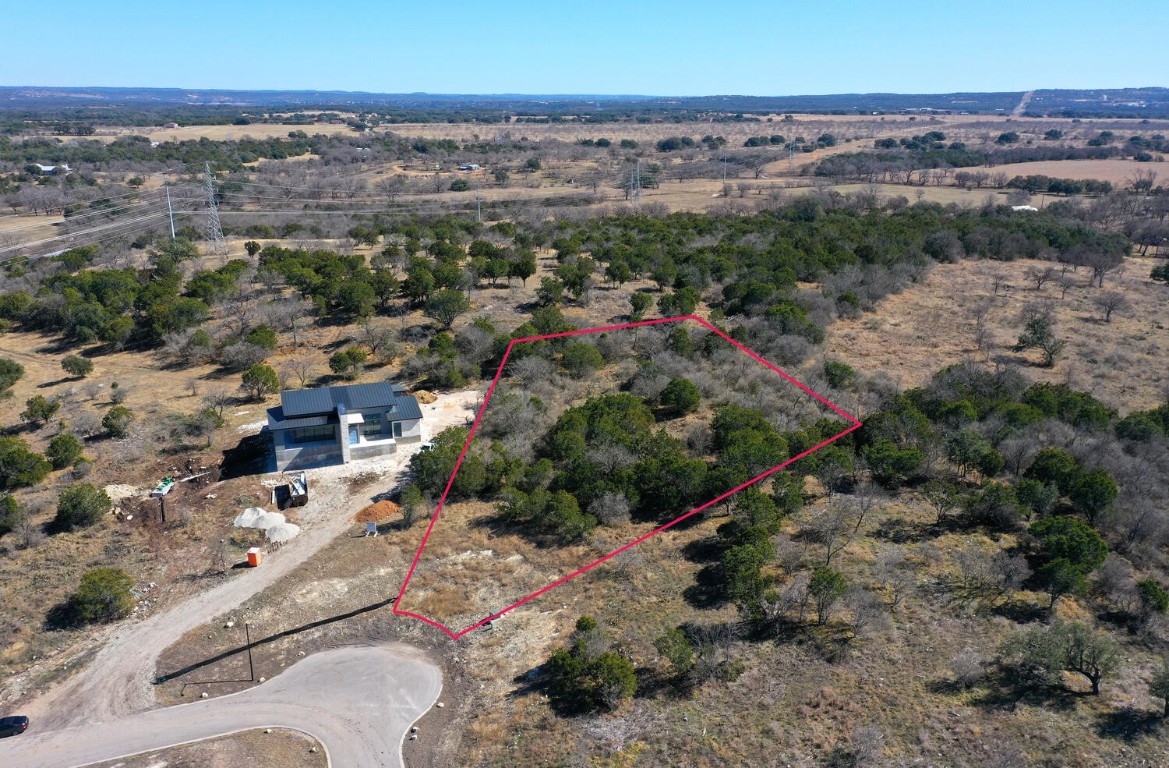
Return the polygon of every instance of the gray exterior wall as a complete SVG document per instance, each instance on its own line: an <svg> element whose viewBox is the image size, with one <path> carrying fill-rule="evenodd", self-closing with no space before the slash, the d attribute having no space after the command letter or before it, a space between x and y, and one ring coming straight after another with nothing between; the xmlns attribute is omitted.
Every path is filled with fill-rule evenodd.
<svg viewBox="0 0 1169 768"><path fill-rule="evenodd" d="M292 430L272 430L272 435L277 471L286 471L342 463L385 455L395 452L399 443L417 443L422 441L421 419L401 420L401 437L393 438L392 415L382 417L380 433L367 435L362 431L367 422L351 425L359 430L360 435L358 444L349 444L349 423L334 425L334 440L300 443L293 442ZM351 412L345 416L346 422L358 413L365 419L374 414L384 414L384 410L371 410L366 412Z"/></svg>

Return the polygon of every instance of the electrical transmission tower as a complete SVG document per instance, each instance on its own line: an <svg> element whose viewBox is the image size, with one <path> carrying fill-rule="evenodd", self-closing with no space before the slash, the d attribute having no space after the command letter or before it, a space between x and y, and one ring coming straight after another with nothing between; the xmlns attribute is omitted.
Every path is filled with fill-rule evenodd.
<svg viewBox="0 0 1169 768"><path fill-rule="evenodd" d="M214 255L221 257L227 257L227 245L225 241L219 216L218 205L216 197L215 180L208 161L205 165L205 179L206 201L208 216L206 227L207 240L211 243L211 250Z"/></svg>

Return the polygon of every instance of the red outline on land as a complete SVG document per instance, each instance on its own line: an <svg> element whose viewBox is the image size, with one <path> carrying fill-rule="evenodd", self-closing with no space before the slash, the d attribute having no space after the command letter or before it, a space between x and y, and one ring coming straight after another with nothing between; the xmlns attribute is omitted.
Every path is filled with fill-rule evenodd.
<svg viewBox="0 0 1169 768"><path fill-rule="evenodd" d="M415 555L392 610L394 614L415 618L439 629L454 641L562 584L583 574L642 542L665 531L692 516L828 445L862 426L860 421L776 366L766 360L702 318L694 315L681 316L599 327L514 339L509 343L499 367L486 393L455 466ZM716 334L753 359L762 364L851 423L850 427L692 510L539 589L501 610L493 613L461 631L454 632L438 621L414 612L398 609L405 594L431 534L444 506L452 485L514 346L521 343L678 322L687 320L694 321Z"/></svg>

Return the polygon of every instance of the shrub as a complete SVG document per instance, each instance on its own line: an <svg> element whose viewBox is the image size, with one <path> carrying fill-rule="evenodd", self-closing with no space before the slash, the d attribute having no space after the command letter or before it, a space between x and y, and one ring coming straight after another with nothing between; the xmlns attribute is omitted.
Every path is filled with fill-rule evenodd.
<svg viewBox="0 0 1169 768"><path fill-rule="evenodd" d="M24 374L24 367L9 358L0 358L0 395L7 394L11 388Z"/></svg>
<svg viewBox="0 0 1169 768"><path fill-rule="evenodd" d="M659 404L669 416L678 417L696 411L701 401L701 393L697 386L687 379L678 376L669 382L659 395L658 400Z"/></svg>
<svg viewBox="0 0 1169 768"><path fill-rule="evenodd" d="M63 433L53 437L49 444L45 454L54 469L61 469L74 465L82 458L82 444L77 438L70 434Z"/></svg>
<svg viewBox="0 0 1169 768"><path fill-rule="evenodd" d="M356 379L363 369L368 356L364 350L352 346L334 353L329 359L329 367L332 372L349 380Z"/></svg>
<svg viewBox="0 0 1169 768"><path fill-rule="evenodd" d="M275 350L278 344L278 338L276 332L271 328L265 325L261 325L251 330L245 338L246 342L269 351Z"/></svg>
<svg viewBox="0 0 1169 768"><path fill-rule="evenodd" d="M1085 585L1085 577L1103 563L1107 556L1107 544L1091 526L1079 519L1067 517L1047 517L1031 526L1030 532L1039 541L1045 563L1038 569L1038 575L1046 587L1050 598L1049 607L1053 607L1060 596L1081 591Z"/></svg>
<svg viewBox="0 0 1169 768"><path fill-rule="evenodd" d="M835 389L842 389L848 387L854 382L856 375L855 370L848 365L842 362L831 360L826 360L823 365L823 371L829 386Z"/></svg>
<svg viewBox="0 0 1169 768"><path fill-rule="evenodd" d="M569 373L575 377L582 377L604 366L604 359L600 352L593 346L584 342L575 342L567 345L562 353L562 364Z"/></svg>
<svg viewBox="0 0 1169 768"><path fill-rule="evenodd" d="M62 359L61 366L65 372L74 377L83 378L93 371L93 362L86 358L75 355L69 355Z"/></svg>
<svg viewBox="0 0 1169 768"><path fill-rule="evenodd" d="M813 572L809 584L808 591L815 601L817 612L817 623L821 625L825 624L830 616L831 608L847 590L848 582L842 574L832 569L825 567L818 567Z"/></svg>
<svg viewBox="0 0 1169 768"><path fill-rule="evenodd" d="M1140 597L1142 616L1147 617L1155 613L1163 614L1169 611L1169 594L1155 579L1145 579L1138 582L1136 586Z"/></svg>
<svg viewBox="0 0 1169 768"><path fill-rule="evenodd" d="M1011 486L1001 483L988 483L980 493L968 499L966 505L971 522L975 524L984 524L995 530L1006 531L1014 530L1020 523L1024 510L1018 499L1015 491Z"/></svg>
<svg viewBox="0 0 1169 768"><path fill-rule="evenodd" d="M8 490L37 484L47 476L51 468L49 463L41 455L31 451L25 443L18 438L0 438L0 490Z"/></svg>
<svg viewBox="0 0 1169 768"><path fill-rule="evenodd" d="M19 528L24 518L24 514L17 501L13 496L6 494L0 498L0 537Z"/></svg>
<svg viewBox="0 0 1169 768"><path fill-rule="evenodd" d="M635 321L640 320L653 303L653 299L649 294L638 292L632 295L630 300L631 304L631 319Z"/></svg>
<svg viewBox="0 0 1169 768"><path fill-rule="evenodd" d="M454 320L460 315L470 309L470 302L461 291L450 288L443 288L431 295L425 305L424 314L429 317L439 322L444 329L449 329Z"/></svg>
<svg viewBox="0 0 1169 768"><path fill-rule="evenodd" d="M267 395L280 390L279 376L271 366L259 363L252 366L241 375L241 386L255 401L260 401Z"/></svg>
<svg viewBox="0 0 1169 768"><path fill-rule="evenodd" d="M36 395L26 400L26 410L19 415L22 420L36 425L44 424L56 414L60 407L59 401L49 400L42 395Z"/></svg>
<svg viewBox="0 0 1169 768"><path fill-rule="evenodd" d="M97 568L86 572L82 577L79 587L70 597L67 603L68 615L76 623L105 623L129 616L137 603L132 591L133 579L121 568Z"/></svg>
<svg viewBox="0 0 1169 768"><path fill-rule="evenodd" d="M92 526L101 520L102 516L110 511L112 503L105 491L87 483L81 483L62 490L59 496L57 510L52 526L55 530L67 532Z"/></svg>
<svg viewBox="0 0 1169 768"><path fill-rule="evenodd" d="M129 428L135 417L131 411L125 406L119 404L111 407L102 420L101 425L109 435L117 438L121 438L127 436L129 432Z"/></svg>
<svg viewBox="0 0 1169 768"><path fill-rule="evenodd" d="M604 649L606 642L596 621L587 615L578 618L569 649L559 649L553 652L546 666L550 679L554 704L564 712L586 712L604 708L610 710L616 709L622 700L633 695L637 682L635 670L629 659L614 651Z"/></svg>
<svg viewBox="0 0 1169 768"><path fill-rule="evenodd" d="M1121 664L1120 648L1108 635L1096 632L1084 624L1057 622L1048 627L1040 626L1025 630L1008 640L1001 653L1005 661L1014 665L1024 678L1042 685L1058 684L1060 670L1082 675L1091 683L1092 693L1098 696L1102 679L1115 673Z"/></svg>

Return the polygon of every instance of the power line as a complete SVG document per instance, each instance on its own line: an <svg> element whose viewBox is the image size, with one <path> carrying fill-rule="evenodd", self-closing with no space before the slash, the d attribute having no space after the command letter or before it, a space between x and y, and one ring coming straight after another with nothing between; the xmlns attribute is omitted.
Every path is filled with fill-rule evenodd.
<svg viewBox="0 0 1169 768"><path fill-rule="evenodd" d="M10 253L28 248L32 248L60 241L83 238L94 233L161 220L166 218L166 212L160 211L155 213L129 220L110 223L75 232L43 239L0 248L0 254Z"/></svg>
<svg viewBox="0 0 1169 768"><path fill-rule="evenodd" d="M66 224L73 224L97 217L119 215L137 209L147 208L151 206L160 204L161 200L153 201L144 200L113 207L98 209L65 217L60 222L47 222L51 227ZM10 233L39 228L45 226L46 222L33 220L21 225L3 228L5 233Z"/></svg>

